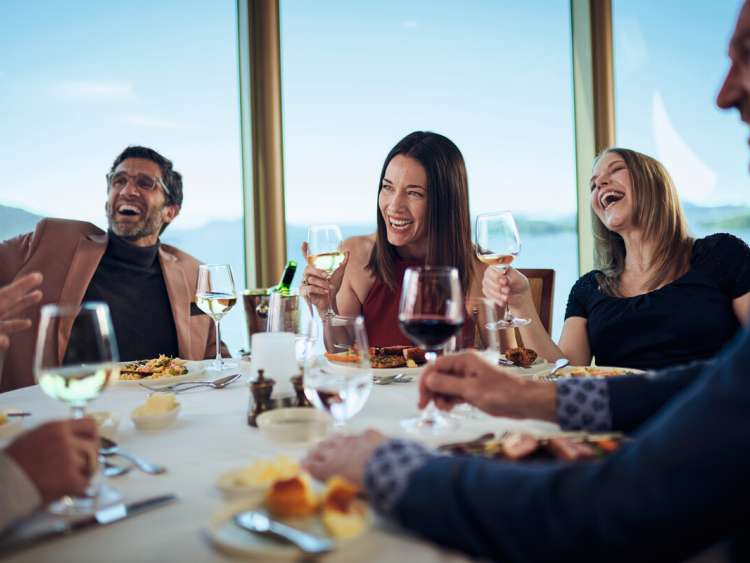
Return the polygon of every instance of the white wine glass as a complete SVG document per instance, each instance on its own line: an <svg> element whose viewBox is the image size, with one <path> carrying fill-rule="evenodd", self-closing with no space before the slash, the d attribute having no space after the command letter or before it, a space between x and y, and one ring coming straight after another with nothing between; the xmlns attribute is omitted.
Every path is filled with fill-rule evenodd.
<svg viewBox="0 0 750 563"><path fill-rule="evenodd" d="M454 268L426 266L406 269L404 276L399 311L399 321L402 332L424 351L427 362L434 362L439 352L460 333L464 320L463 295L458 271ZM431 400L419 417L402 420L401 424L406 430L428 434L437 434L457 428L457 421L441 414Z"/></svg>
<svg viewBox="0 0 750 563"><path fill-rule="evenodd" d="M520 253L521 247L521 239L513 215L508 211L477 215L476 224L476 243L478 259L488 266L496 269L507 275L507 270ZM518 327L528 325L531 321L527 319L516 317L511 314L510 306L506 304L504 317L497 321L497 326L503 328Z"/></svg>
<svg viewBox="0 0 750 563"><path fill-rule="evenodd" d="M369 354L368 341L363 317L345 317L339 316L331 321L331 330L326 332L324 345L327 353L320 355L312 340L308 346L305 362L303 383L306 397L315 407L328 413L334 420L336 429L341 430L349 420L363 408L370 394L373 383Z"/></svg>
<svg viewBox="0 0 750 563"><path fill-rule="evenodd" d="M79 306L69 305L46 305L42 306L34 360L34 371L36 380L43 392L69 406L71 418L76 419L85 417L87 404L98 396L107 385L119 376L119 355L108 305L104 303L86 302ZM64 497L50 505L50 512L67 515L87 514L120 501L122 497L117 490L101 484L98 475L94 475L85 497ZM69 334L65 349L59 345L59 336Z"/></svg>
<svg viewBox="0 0 750 563"><path fill-rule="evenodd" d="M325 272L329 280L345 259L345 254L339 249L343 238L339 227L335 225L314 225L309 227L307 240L308 244L308 264ZM328 307L324 317L329 320L337 315L333 308L333 297L329 289Z"/></svg>
<svg viewBox="0 0 750 563"><path fill-rule="evenodd" d="M220 320L233 308L237 301L237 297L231 268L229 264L213 265L200 264L196 290L196 304L204 312L213 319L215 326L216 348L216 357L210 368L215 371L220 371L237 367L234 363L224 361L221 354Z"/></svg>

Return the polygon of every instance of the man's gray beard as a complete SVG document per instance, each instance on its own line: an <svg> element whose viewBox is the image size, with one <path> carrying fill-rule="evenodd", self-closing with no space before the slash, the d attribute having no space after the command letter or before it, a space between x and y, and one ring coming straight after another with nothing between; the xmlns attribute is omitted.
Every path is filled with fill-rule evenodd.
<svg viewBox="0 0 750 563"><path fill-rule="evenodd" d="M135 241L152 235L158 232L161 227L159 219L161 208L150 213L140 221L134 224L127 224L119 223L114 220L114 212L108 209L108 225L110 230L123 239L130 241Z"/></svg>

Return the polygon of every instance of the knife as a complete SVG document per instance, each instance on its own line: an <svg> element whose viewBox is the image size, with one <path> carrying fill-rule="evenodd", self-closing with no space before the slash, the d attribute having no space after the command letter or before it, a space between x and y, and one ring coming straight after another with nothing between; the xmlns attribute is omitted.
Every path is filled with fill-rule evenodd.
<svg viewBox="0 0 750 563"><path fill-rule="evenodd" d="M172 494L158 496L128 504L121 503L101 509L92 515L73 521L57 520L50 526L38 532L29 534L13 533L0 543L0 556L29 547L38 545L45 541L66 536L83 529L98 526L105 526L175 501L177 496Z"/></svg>

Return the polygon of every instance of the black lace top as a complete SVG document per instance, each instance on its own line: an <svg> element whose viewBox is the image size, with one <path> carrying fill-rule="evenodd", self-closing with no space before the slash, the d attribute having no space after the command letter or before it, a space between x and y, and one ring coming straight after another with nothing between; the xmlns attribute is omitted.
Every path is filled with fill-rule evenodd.
<svg viewBox="0 0 750 563"><path fill-rule="evenodd" d="M661 288L635 297L619 298L606 295L599 290L595 270L581 277L571 289L565 317L582 317L587 319L587 331L591 350L598 365L631 367L642 369L660 368L711 357L734 336L739 324L732 307L732 300L750 291L750 248L740 239L732 235L722 233L695 240L690 268L687 273Z"/></svg>

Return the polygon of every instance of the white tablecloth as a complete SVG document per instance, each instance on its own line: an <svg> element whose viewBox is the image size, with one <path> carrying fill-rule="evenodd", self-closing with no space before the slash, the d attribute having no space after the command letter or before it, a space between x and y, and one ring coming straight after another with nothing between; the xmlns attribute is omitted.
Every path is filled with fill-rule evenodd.
<svg viewBox="0 0 750 563"><path fill-rule="evenodd" d="M191 391L178 396L183 408L177 423L170 428L150 433L136 431L128 415L148 395L144 389L120 384L108 389L90 405L89 411L110 410L122 416L117 438L122 448L153 462L167 465L168 473L151 477L133 469L128 475L106 481L121 491L126 503L166 493L177 493L179 501L107 527L91 529L23 551L6 561L64 561L92 562L113 561L229 561L233 559L214 548L204 531L210 516L222 506L224 500L215 485L216 477L222 472L245 465L253 460L285 453L291 457L302 457L306 449L273 444L246 422L250 393L245 378L227 389ZM376 522L372 529L357 541L357 560L380 561L454 561L462 558L418 539L383 522ZM391 435L402 435L398 420L416 412L417 384L413 383L375 386L365 407L348 425L348 430L354 431L372 427ZM0 395L0 409L18 408L32 412L25 424L29 427L50 419L67 417L67 408L45 395L37 386ZM510 428L544 432L556 430L556 426L537 421L482 418L462 421L461 430L441 438L434 443L472 438L486 431L501 432ZM348 561L352 554L344 551L326 556L325 561ZM242 371L247 373L250 367L243 363Z"/></svg>

